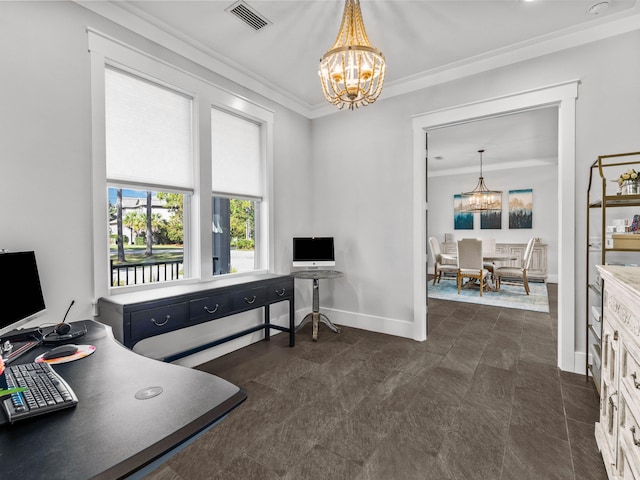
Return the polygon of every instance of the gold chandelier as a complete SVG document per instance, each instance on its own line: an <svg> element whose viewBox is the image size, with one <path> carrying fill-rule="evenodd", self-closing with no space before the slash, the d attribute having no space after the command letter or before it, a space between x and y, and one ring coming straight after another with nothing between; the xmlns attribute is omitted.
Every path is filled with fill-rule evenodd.
<svg viewBox="0 0 640 480"><path fill-rule="evenodd" d="M378 49L371 47L364 27L359 0L346 0L340 30L333 45L320 60L319 74L324 95L328 102L342 109L346 105L351 109L368 105L376 101L382 90L386 69L384 56Z"/></svg>
<svg viewBox="0 0 640 480"><path fill-rule="evenodd" d="M463 193L461 195L461 210L467 212L471 212L502 211L502 191L496 191L490 190L486 187L482 173L482 155L485 150L477 150L480 155L480 176L477 185L472 191Z"/></svg>

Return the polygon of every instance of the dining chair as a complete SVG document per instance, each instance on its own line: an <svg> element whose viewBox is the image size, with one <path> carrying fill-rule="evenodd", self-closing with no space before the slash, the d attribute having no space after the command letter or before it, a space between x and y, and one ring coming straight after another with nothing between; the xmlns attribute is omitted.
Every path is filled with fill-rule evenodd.
<svg viewBox="0 0 640 480"><path fill-rule="evenodd" d="M527 276L527 272L530 267L533 254L533 250L535 245L535 238L531 238L528 242L523 256L521 262L520 266L513 267L509 266L502 266L495 269L495 281L496 291L498 291L505 278L509 279L509 283L513 279L517 279L523 283L526 294L529 295L530 291Z"/></svg>
<svg viewBox="0 0 640 480"><path fill-rule="evenodd" d="M487 277L489 273L487 269L484 268L483 261L482 241L474 238L468 238L457 241L457 284L458 294L460 294L464 278L468 278L477 280L480 288L480 296L483 296L483 289L486 285Z"/></svg>
<svg viewBox="0 0 640 480"><path fill-rule="evenodd" d="M446 274L457 275L457 265L442 263L441 248L438 240L434 237L429 237L429 247L432 262L434 266L434 273L433 284L439 283L443 273Z"/></svg>
<svg viewBox="0 0 640 480"><path fill-rule="evenodd" d="M486 238L482 238L482 248L484 257L485 256L497 253L496 252L496 239L491 237ZM492 282L495 282L495 277L494 275L496 266L494 261L483 261L484 268L488 270L491 275Z"/></svg>

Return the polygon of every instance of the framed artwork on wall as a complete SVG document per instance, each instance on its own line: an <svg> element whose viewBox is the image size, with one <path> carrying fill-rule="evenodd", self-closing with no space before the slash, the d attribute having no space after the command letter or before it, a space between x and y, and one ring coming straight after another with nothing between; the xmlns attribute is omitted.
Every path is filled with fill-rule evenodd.
<svg viewBox="0 0 640 480"><path fill-rule="evenodd" d="M532 229L532 220L533 198L532 189L520 189L518 190L509 190L509 229Z"/></svg>
<svg viewBox="0 0 640 480"><path fill-rule="evenodd" d="M462 211L462 195L458 194L454 194L454 230L474 230L474 220L473 213L467 212Z"/></svg>
<svg viewBox="0 0 640 480"><path fill-rule="evenodd" d="M501 229L502 211L489 211L485 212L480 212L480 229Z"/></svg>

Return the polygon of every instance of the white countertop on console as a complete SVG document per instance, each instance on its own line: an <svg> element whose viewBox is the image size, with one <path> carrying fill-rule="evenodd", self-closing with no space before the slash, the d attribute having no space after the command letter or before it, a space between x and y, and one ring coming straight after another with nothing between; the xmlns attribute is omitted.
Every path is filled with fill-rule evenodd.
<svg viewBox="0 0 640 480"><path fill-rule="evenodd" d="M621 287L625 288L635 295L640 297L640 267L616 265L597 265L596 267L601 273L605 279L609 277L616 280L621 283Z"/></svg>

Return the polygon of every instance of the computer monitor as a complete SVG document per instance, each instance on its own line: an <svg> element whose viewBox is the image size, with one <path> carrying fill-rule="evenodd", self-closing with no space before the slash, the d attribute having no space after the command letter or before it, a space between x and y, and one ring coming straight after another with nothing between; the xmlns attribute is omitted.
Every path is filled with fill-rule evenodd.
<svg viewBox="0 0 640 480"><path fill-rule="evenodd" d="M25 324L44 313L46 309L34 251L25 251L23 252L16 252L0 253L0 294L2 309L0 316L0 336Z"/></svg>
<svg viewBox="0 0 640 480"><path fill-rule="evenodd" d="M335 266L334 237L293 237L293 267L301 267L314 268L323 266Z"/></svg>

